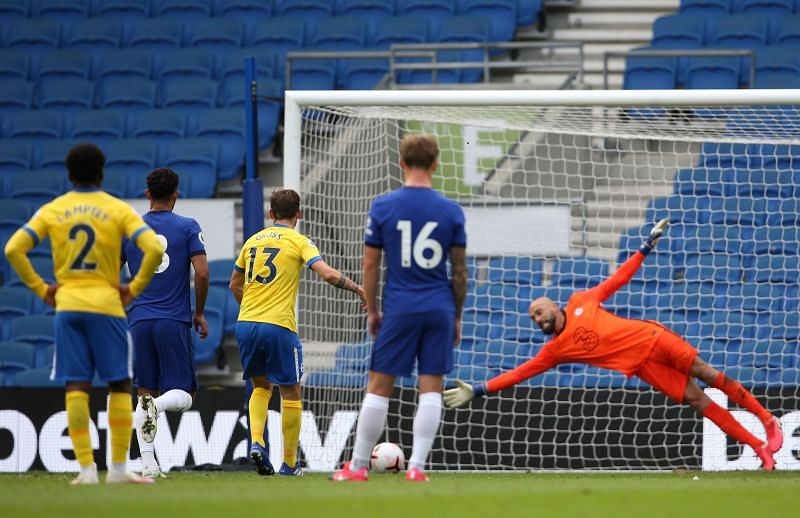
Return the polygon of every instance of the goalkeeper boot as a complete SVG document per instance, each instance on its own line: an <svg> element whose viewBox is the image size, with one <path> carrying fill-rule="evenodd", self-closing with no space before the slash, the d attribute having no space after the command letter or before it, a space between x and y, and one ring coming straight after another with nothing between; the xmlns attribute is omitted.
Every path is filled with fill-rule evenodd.
<svg viewBox="0 0 800 518"><path fill-rule="evenodd" d="M418 468L414 467L409 469L406 473L406 480L414 482L429 482L430 480L428 476L421 470Z"/></svg>
<svg viewBox="0 0 800 518"><path fill-rule="evenodd" d="M94 485L99 483L96 464L92 464L82 468L78 476L69 482L72 485Z"/></svg>
<svg viewBox="0 0 800 518"><path fill-rule="evenodd" d="M775 465L775 461L771 450L768 442L764 442L760 447L755 450L756 454L762 461L762 468L766 471L770 471L774 470Z"/></svg>
<svg viewBox="0 0 800 518"><path fill-rule="evenodd" d="M268 449L255 442L251 446L249 455L259 475L264 476L274 475L274 469L269 459L269 454Z"/></svg>
<svg viewBox="0 0 800 518"><path fill-rule="evenodd" d="M331 481L368 481L368 471L366 467L364 467L357 469L353 469L351 460L343 466L343 468L333 473L331 477Z"/></svg>
<svg viewBox="0 0 800 518"><path fill-rule="evenodd" d="M290 467L287 463L283 462L279 469L278 474L282 476L303 476L303 472L298 463L295 467Z"/></svg>
<svg viewBox="0 0 800 518"><path fill-rule="evenodd" d="M107 474L106 479L106 484L154 484L154 479L145 477L129 472L110 469Z"/></svg>
<svg viewBox="0 0 800 518"><path fill-rule="evenodd" d="M145 419L142 425L142 438L147 443L152 443L156 435L158 414L155 403L151 395L146 394L139 397L139 402L143 411L145 414Z"/></svg>
<svg viewBox="0 0 800 518"><path fill-rule="evenodd" d="M783 443L783 434L779 419L773 416L764 424L767 436L767 440L770 449L773 453L779 451Z"/></svg>

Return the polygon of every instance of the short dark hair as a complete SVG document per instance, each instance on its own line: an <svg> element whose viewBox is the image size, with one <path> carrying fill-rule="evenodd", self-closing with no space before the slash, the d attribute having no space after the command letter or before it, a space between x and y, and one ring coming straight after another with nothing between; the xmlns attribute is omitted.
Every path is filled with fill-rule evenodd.
<svg viewBox="0 0 800 518"><path fill-rule="evenodd" d="M419 168L429 170L437 159L439 154L439 149L438 144L433 136L422 134L417 134L413 135L406 135L403 139L400 146L400 157L408 168Z"/></svg>
<svg viewBox="0 0 800 518"><path fill-rule="evenodd" d="M281 189L273 192L270 198L270 207L276 219L282 220L294 218L297 213L300 209L300 196L296 191L289 189Z"/></svg>
<svg viewBox="0 0 800 518"><path fill-rule="evenodd" d="M147 189L149 190L151 198L157 201L167 201L177 190L179 183L179 176L172 170L168 168L156 168L148 174L146 179Z"/></svg>
<svg viewBox="0 0 800 518"><path fill-rule="evenodd" d="M105 156L98 146L90 143L80 143L71 148L65 160L70 180L77 185L92 185L101 186L103 179L103 168L106 160Z"/></svg>

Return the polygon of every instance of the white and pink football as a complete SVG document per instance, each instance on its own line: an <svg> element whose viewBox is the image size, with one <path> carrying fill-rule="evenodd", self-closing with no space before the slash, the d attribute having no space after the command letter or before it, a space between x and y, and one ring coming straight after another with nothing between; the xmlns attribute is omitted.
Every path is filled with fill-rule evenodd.
<svg viewBox="0 0 800 518"><path fill-rule="evenodd" d="M377 473L397 473L405 469L405 457L402 449L396 444L388 442L384 442L376 445L373 449L370 464L371 471Z"/></svg>

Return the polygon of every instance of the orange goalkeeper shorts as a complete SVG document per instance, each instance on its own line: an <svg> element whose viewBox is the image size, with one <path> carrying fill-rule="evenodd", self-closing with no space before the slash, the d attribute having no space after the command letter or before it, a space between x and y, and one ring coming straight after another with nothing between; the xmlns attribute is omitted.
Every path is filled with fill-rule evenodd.
<svg viewBox="0 0 800 518"><path fill-rule="evenodd" d="M679 336L670 330L665 330L656 341L650 355L643 365L633 374L679 403L683 403L690 370L698 351Z"/></svg>

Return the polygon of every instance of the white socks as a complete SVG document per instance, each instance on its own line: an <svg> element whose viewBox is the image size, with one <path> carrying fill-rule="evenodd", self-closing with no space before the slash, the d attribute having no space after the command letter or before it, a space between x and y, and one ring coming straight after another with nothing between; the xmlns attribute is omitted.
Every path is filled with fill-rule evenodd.
<svg viewBox="0 0 800 518"><path fill-rule="evenodd" d="M158 412L171 411L183 412L191 408L192 404L192 397L188 392L178 389L174 389L166 392L160 396L154 399L155 404Z"/></svg>
<svg viewBox="0 0 800 518"><path fill-rule="evenodd" d="M372 454L372 450L380 436L384 431L389 402L389 398L367 393L364 398L358 419L352 461L352 469L358 469L368 467Z"/></svg>
<svg viewBox="0 0 800 518"><path fill-rule="evenodd" d="M413 425L413 443L412 454L409 463L409 468L415 468L424 470L429 452L432 447L434 441L440 424L442 408L442 393L432 392L420 394L418 406Z"/></svg>
<svg viewBox="0 0 800 518"><path fill-rule="evenodd" d="M154 454L154 443L148 443L144 441L142 434L142 428L145 418L145 414L140 404L137 404L133 417L137 440L144 469L154 469L158 467Z"/></svg>

